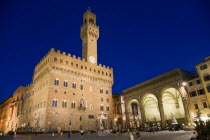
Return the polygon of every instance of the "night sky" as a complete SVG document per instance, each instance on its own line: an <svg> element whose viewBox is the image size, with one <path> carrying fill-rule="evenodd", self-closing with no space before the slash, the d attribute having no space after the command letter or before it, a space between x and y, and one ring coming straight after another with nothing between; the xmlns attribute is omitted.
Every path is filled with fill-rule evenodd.
<svg viewBox="0 0 210 140"><path fill-rule="evenodd" d="M176 68L180 68L191 71L195 69L195 64L203 60L204 57L210 55L210 0L90 0L10 0L0 0L0 6L0 78L0 102L12 95L16 88L20 86L29 84L32 80L33 71L35 66L50 49L54 48L77 56L81 56L82 50L80 35L80 28L82 24L82 18L83 14L90 6L92 11L97 15L97 23L100 27L100 37L98 41L98 59L100 63L114 68L114 79L113 94L122 94L122 90Z"/></svg>

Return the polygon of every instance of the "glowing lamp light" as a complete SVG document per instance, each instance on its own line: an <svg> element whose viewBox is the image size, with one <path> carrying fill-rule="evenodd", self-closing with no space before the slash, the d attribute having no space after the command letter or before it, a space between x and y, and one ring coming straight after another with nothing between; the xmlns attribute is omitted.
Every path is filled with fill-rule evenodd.
<svg viewBox="0 0 210 140"><path fill-rule="evenodd" d="M185 86L188 84L185 82L183 82L182 85Z"/></svg>

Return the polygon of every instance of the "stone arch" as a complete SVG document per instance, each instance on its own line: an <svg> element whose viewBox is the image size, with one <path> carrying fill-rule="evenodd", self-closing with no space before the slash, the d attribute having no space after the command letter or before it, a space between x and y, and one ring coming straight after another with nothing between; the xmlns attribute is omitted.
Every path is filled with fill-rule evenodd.
<svg viewBox="0 0 210 140"><path fill-rule="evenodd" d="M126 105L127 113L127 118L129 121L129 126L133 128L137 128L140 127L141 123L141 115L140 108L140 104L138 100L139 99L132 98L134 99L130 99L127 103Z"/></svg>
<svg viewBox="0 0 210 140"><path fill-rule="evenodd" d="M176 123L180 123L181 124L186 122L185 110L184 107L182 99L182 95L180 91L177 88L173 87L165 87L161 92L160 96L163 106L164 114L166 122L166 124Z"/></svg>
<svg viewBox="0 0 210 140"><path fill-rule="evenodd" d="M147 123L153 123L153 124L158 122L161 121L160 113L159 108L158 100L156 96L155 95L151 93L148 93L144 95L142 99L142 102L145 113L145 118Z"/></svg>

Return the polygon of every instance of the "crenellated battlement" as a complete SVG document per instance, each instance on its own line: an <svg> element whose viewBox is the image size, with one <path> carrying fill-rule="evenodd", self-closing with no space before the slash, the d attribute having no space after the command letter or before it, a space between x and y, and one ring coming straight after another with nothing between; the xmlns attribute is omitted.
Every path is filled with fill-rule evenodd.
<svg viewBox="0 0 210 140"><path fill-rule="evenodd" d="M56 50L53 48L48 52L52 53L56 53L57 54L66 56L71 58L77 60L85 62L86 60L85 59L80 57L76 57L75 55L71 55L71 54L64 52L59 51L61 50ZM97 66L108 69L112 70L112 68L108 66L100 64L97 65Z"/></svg>

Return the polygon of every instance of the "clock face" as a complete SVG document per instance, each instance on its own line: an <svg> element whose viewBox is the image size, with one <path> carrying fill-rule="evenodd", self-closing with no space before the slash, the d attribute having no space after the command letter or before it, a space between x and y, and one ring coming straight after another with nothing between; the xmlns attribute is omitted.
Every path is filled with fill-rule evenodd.
<svg viewBox="0 0 210 140"><path fill-rule="evenodd" d="M89 60L91 63L95 63L95 59L92 55L91 57L90 55Z"/></svg>

